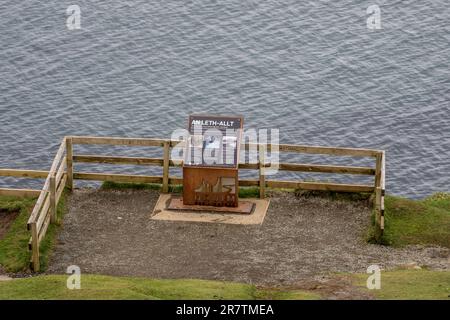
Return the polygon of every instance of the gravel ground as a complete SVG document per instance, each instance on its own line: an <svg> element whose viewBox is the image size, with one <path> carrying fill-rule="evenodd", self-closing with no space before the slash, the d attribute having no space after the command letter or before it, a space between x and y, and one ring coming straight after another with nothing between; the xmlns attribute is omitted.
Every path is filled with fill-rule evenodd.
<svg viewBox="0 0 450 320"><path fill-rule="evenodd" d="M409 264L429 267L433 269L449 269L450 250L446 248L413 246L400 249L368 244L363 239L369 221L370 209L365 201L341 201L319 198L297 198L291 193L272 193L270 208L263 225L259 226L163 221L151 220L150 215L159 195L157 191L76 189L68 201L69 210L67 214L49 265L48 273L64 273L69 265L78 265L84 273L95 273L112 275L141 276L157 278L194 278L235 281L265 285L292 285L325 275L330 272L365 272L369 265L378 264L383 268L388 269Z"/></svg>

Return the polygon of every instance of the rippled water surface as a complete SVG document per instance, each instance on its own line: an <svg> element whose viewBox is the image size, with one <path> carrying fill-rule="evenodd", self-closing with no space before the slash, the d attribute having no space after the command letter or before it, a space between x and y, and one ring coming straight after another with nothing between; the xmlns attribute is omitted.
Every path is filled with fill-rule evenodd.
<svg viewBox="0 0 450 320"><path fill-rule="evenodd" d="M368 30L366 26L366 8L373 3L369 1L237 1L75 1L81 8L81 30L69 31L66 26L66 9L73 1L0 1L0 167L47 169L63 135L82 135L168 137L174 128L184 127L189 113L196 112L243 114L246 128L279 128L281 143L380 148L387 151L387 188L390 193L419 197L438 191L450 190L450 6L447 0L379 1L383 30ZM110 148L104 153L129 154L130 149ZM15 179L2 179L1 185L15 185ZM118 172L125 169L110 168Z"/></svg>

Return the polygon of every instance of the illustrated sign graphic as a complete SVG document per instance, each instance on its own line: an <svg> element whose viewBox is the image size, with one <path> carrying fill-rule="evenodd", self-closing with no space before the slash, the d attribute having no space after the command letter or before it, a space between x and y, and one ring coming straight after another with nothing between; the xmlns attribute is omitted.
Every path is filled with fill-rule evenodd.
<svg viewBox="0 0 450 320"><path fill-rule="evenodd" d="M238 155L243 124L243 117L198 115L189 115L189 130L190 136L188 140L185 160L184 165L189 166L222 167L237 167L238 163Z"/></svg>

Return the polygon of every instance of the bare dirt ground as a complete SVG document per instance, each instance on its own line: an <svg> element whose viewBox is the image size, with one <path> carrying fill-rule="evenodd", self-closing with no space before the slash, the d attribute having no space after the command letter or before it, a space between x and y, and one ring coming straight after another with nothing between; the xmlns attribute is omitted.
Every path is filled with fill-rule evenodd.
<svg viewBox="0 0 450 320"><path fill-rule="evenodd" d="M83 189L75 191L68 201L69 210L64 219L63 227L49 265L48 273L64 273L69 265L78 265L84 273L94 273L127 276L142 276L156 278L192 278L235 281L267 286L289 286L308 287L327 282L326 275L333 272L365 272L369 265L377 264L386 269L413 263L435 269L448 269L449 248L412 246L401 249L369 244L363 239L370 219L370 209L365 201L342 201L319 198L297 198L291 193L272 193L270 206L264 222L261 226L164 221L150 220L151 213L159 195L155 190L99 190ZM331 286L343 287L347 285L335 283Z"/></svg>
<svg viewBox="0 0 450 320"><path fill-rule="evenodd" d="M1 210L0 208L0 239L2 239L5 235L16 218L19 214L19 211L13 211Z"/></svg>

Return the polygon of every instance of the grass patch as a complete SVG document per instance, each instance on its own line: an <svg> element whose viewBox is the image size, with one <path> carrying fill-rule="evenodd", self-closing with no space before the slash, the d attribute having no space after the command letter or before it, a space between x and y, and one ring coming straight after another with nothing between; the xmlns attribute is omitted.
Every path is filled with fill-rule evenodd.
<svg viewBox="0 0 450 320"><path fill-rule="evenodd" d="M361 192L342 192L332 191L314 190L310 190L296 189L295 192L296 197L305 198L315 197L335 200L354 201L372 201L373 193Z"/></svg>
<svg viewBox="0 0 450 320"><path fill-rule="evenodd" d="M257 187L240 187L239 190L239 198L259 198L259 188Z"/></svg>
<svg viewBox="0 0 450 320"><path fill-rule="evenodd" d="M28 248L28 242L31 235L27 228L27 221L35 203L36 199L32 198L21 198L0 196L0 209L7 210L19 210L19 214L4 237L0 241L0 265L8 272L21 272L28 271L31 254ZM40 246L40 252L41 270L45 270L48 262L48 256L54 244L56 233L59 223L55 224L50 224L45 237ZM59 202L57 212L59 222L61 220L65 211L65 191Z"/></svg>
<svg viewBox="0 0 450 320"><path fill-rule="evenodd" d="M151 183L120 183L108 181L104 181L101 186L101 189L106 190L119 190L123 189L142 190L152 190L161 191L162 187L162 185L161 184ZM169 192L174 193L181 193L183 189L181 185L169 185Z"/></svg>
<svg viewBox="0 0 450 320"><path fill-rule="evenodd" d="M186 279L154 279L130 277L118 277L98 275L81 275L81 290L70 290L65 286L69 275L43 275L34 277L0 282L0 299L77 299L90 300L97 299L101 300L110 299L160 299L169 300L186 299L237 300L241 299L256 300L289 300L318 299L327 298L326 290L322 292L324 296L313 290L303 290L280 288L259 288L253 285L232 282ZM343 288L338 290L351 290L356 287L360 291L364 291L378 299L449 299L450 291L450 272L446 271L412 270L397 270L381 272L381 290L368 290L366 286L368 274L350 274L346 275L352 280L352 286L347 289Z"/></svg>
<svg viewBox="0 0 450 320"><path fill-rule="evenodd" d="M0 241L0 264L7 272L15 272L24 271L28 268L30 259L30 254L28 250L28 243L30 236L30 234L26 227L29 216L35 202L35 199L29 198L21 198L5 196L0 196L0 209L7 211L19 211L19 214L4 237Z"/></svg>
<svg viewBox="0 0 450 320"><path fill-rule="evenodd" d="M70 290L66 288L67 275L47 275L0 282L0 299L163 299L167 300L186 299L262 299L317 299L321 297L316 294L298 290L292 291L286 291L271 289L259 289L252 285L229 282L187 279L173 280L161 280L141 278L103 276L99 275L81 275L81 290Z"/></svg>
<svg viewBox="0 0 450 320"><path fill-rule="evenodd" d="M355 284L363 290L368 291L378 299L449 299L450 293L450 272L446 271L412 270L395 270L397 271L381 272L381 288L378 290L368 290L366 286L368 274L359 274L350 276L355 280Z"/></svg>
<svg viewBox="0 0 450 320"><path fill-rule="evenodd" d="M119 183L108 181L104 181L100 189L107 190L119 190L123 189L142 190L152 190L161 191L162 185L160 184L135 183ZM240 187L239 190L239 198L259 198L259 188L255 187ZM182 193L183 189L183 185L169 185L169 192L174 193Z"/></svg>
<svg viewBox="0 0 450 320"><path fill-rule="evenodd" d="M422 200L413 200L391 196L385 196L385 229L380 241L384 245L402 246L410 244L438 245L450 248L450 194L446 193L440 193ZM373 240L373 236L369 236L369 241Z"/></svg>

